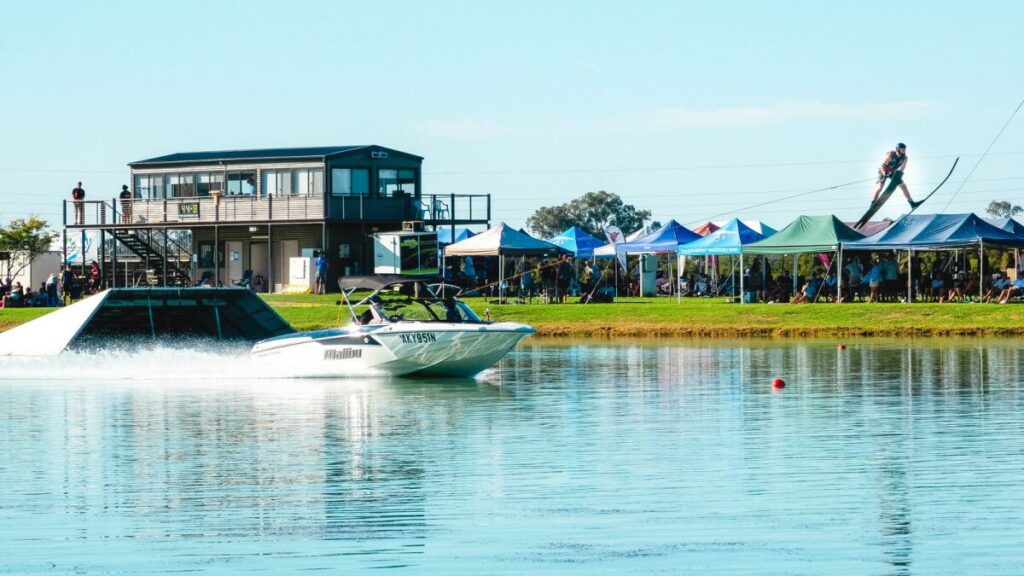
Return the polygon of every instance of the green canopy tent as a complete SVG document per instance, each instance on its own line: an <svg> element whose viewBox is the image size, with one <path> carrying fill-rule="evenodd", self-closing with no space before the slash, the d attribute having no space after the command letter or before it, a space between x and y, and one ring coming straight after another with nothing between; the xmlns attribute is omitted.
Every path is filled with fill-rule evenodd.
<svg viewBox="0 0 1024 576"><path fill-rule="evenodd" d="M744 253L768 255L838 252L838 271L842 269L842 244L864 238L862 234L854 230L833 215L827 216L800 216L778 232L763 240L746 245L743 249ZM796 290L797 276L796 259L794 259L794 293ZM837 296L841 298L841 282L838 282L839 290Z"/></svg>

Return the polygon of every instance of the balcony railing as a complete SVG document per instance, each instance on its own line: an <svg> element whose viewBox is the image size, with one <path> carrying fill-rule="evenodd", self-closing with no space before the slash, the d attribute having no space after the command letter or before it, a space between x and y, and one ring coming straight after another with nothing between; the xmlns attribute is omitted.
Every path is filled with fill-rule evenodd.
<svg viewBox="0 0 1024 576"><path fill-rule="evenodd" d="M459 223L486 223L490 221L490 195L430 194L419 197L401 196L392 197L332 196L327 199L328 213L324 212L325 198L321 195L256 197L252 196L194 197L146 200L136 199L131 201L131 211L122 211L120 200L78 202L65 200L64 226L90 227L114 225L144 225L307 221L311 220L372 221L394 221L420 220L430 224ZM76 204L81 209L80 217L76 212Z"/></svg>

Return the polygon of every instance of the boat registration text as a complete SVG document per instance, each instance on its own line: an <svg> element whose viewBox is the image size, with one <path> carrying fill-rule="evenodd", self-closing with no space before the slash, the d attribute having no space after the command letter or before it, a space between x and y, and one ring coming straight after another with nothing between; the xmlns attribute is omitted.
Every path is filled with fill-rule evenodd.
<svg viewBox="0 0 1024 576"><path fill-rule="evenodd" d="M419 343L432 343L437 341L437 337L435 333L420 332L422 333L406 333L400 334L401 341L406 344Z"/></svg>

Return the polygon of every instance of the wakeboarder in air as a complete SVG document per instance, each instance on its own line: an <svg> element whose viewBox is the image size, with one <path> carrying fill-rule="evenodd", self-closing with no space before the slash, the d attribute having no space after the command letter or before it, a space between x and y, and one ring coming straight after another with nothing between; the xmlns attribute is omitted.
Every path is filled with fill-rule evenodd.
<svg viewBox="0 0 1024 576"><path fill-rule="evenodd" d="M884 158L878 172L877 186L873 197L872 204L878 200L887 179L898 179L898 185L903 194L906 198L912 209L916 209L920 204L912 199L907 186L902 179L903 173L907 164L908 158L906 154L906 145L902 142L897 144L895 149L888 152Z"/></svg>

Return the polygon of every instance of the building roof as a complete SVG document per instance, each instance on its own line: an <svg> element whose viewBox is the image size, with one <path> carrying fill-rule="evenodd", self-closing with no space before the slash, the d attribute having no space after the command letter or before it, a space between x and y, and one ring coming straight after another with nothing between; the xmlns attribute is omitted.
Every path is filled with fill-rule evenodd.
<svg viewBox="0 0 1024 576"><path fill-rule="evenodd" d="M496 255L513 256L537 256L567 254L567 250L545 241L534 238L525 233L514 229L503 223L499 223L496 227L487 230L472 237L450 245L445 250L445 256L492 256Z"/></svg>
<svg viewBox="0 0 1024 576"><path fill-rule="evenodd" d="M375 145L350 145L348 146L333 146L290 148L214 151L181 152L128 163L132 167L153 167L177 164L212 163L227 161L237 162L242 161L295 160L321 160L325 158L370 149L383 151L422 160L423 157Z"/></svg>

